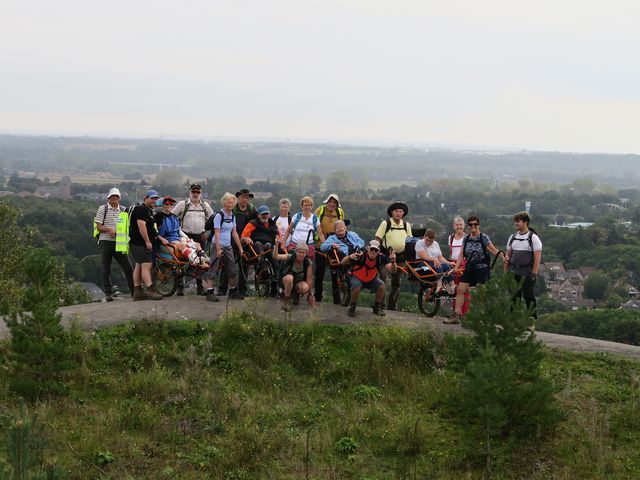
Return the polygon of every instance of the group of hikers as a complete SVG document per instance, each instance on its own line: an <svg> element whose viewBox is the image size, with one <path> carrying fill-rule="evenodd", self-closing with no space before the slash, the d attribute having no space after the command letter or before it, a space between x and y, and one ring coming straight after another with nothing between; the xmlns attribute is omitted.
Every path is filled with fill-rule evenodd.
<svg viewBox="0 0 640 480"><path fill-rule="evenodd" d="M409 210L407 204L395 201L387 209L387 218L381 222L373 238L367 242L351 229L337 194L329 194L317 209L310 195L300 198L300 211L292 215L292 202L285 198L279 201L277 214L264 204L256 208L250 201L255 197L247 188L221 196L221 210L216 211L202 198L202 185L195 183L190 186L188 199L178 201L170 196L161 197L155 189L147 191L141 204L129 209L120 206L120 191L114 187L108 192L106 204L99 207L94 220L97 239L102 258L103 287L107 301L113 301L111 265L114 258L121 266L135 300L161 300L162 296L154 287L152 272L155 252L162 248L170 248L182 258L206 271L204 279L196 277L197 294L215 303L223 296L242 301L247 294L247 260L250 255L266 255L280 273L279 284L270 290L274 297L279 289L283 291L283 309L288 311L304 297L311 307L322 301L324 279L331 255L348 270L351 297L347 315L354 316L360 293L364 287L374 293L373 314L385 316L385 309L396 311L404 262L410 262L415 271L430 272L437 280L437 296L454 296L452 314L443 322L456 324L469 309L470 289L489 280L491 268L491 256L502 258L505 271L511 271L521 286L517 294L536 317L535 281L541 261L542 244L537 234L529 228L530 217L526 211L514 215L515 231L508 240L505 251L498 249L487 235L480 232L480 219L473 214L465 220L458 215L454 218L446 257L436 240L436 232L428 227L421 239L414 239L411 224L405 220ZM330 268L333 302L338 305L341 301L336 268ZM181 280L177 286L176 295L184 296L184 286Z"/></svg>

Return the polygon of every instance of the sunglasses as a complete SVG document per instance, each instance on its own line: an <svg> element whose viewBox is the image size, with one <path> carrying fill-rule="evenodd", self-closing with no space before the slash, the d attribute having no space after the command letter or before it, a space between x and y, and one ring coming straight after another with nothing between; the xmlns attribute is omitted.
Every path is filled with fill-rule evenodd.
<svg viewBox="0 0 640 480"><path fill-rule="evenodd" d="M369 250L372 252L379 252L379 249L374 247L369 247Z"/></svg>
<svg viewBox="0 0 640 480"><path fill-rule="evenodd" d="M477 222L471 222L467 224L469 225L467 226L478 226L481 224Z"/></svg>
<svg viewBox="0 0 640 480"><path fill-rule="evenodd" d="M191 190L191 193L198 194L202 193L201 192L201 190Z"/></svg>
<svg viewBox="0 0 640 480"><path fill-rule="evenodd" d="M165 207L167 205L171 206L175 205L175 202L166 202L164 203Z"/></svg>

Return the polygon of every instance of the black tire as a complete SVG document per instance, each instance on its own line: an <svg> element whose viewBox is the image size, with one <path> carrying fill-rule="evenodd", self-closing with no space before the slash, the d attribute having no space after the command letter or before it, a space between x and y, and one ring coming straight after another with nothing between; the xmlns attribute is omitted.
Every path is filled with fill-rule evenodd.
<svg viewBox="0 0 640 480"><path fill-rule="evenodd" d="M418 294L418 306L421 313L428 317L432 317L436 315L440 308L441 303L440 299L435 296L436 288L431 284L422 284Z"/></svg>
<svg viewBox="0 0 640 480"><path fill-rule="evenodd" d="M347 306L350 304L351 296L351 288L348 279L347 275L340 275L338 278L339 287L340 303L343 306Z"/></svg>
<svg viewBox="0 0 640 480"><path fill-rule="evenodd" d="M162 265L156 265L153 282L156 291L165 297L173 296L177 288L177 282L175 273L173 270Z"/></svg>
<svg viewBox="0 0 640 480"><path fill-rule="evenodd" d="M271 284L273 280L273 272L270 264L267 263L266 265L261 265L255 273L254 283L255 291L258 296L266 297L270 295Z"/></svg>

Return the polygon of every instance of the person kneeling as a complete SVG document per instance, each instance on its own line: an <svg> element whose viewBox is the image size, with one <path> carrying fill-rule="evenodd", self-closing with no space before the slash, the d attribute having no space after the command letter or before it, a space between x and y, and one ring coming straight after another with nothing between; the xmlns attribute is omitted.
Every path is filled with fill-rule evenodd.
<svg viewBox="0 0 640 480"><path fill-rule="evenodd" d="M285 262L283 265L283 276L282 280L284 291L284 300L283 311L291 311L292 295L294 304L298 303L301 296L307 295L308 302L311 307L315 307L315 299L314 295L311 291L311 287L313 280L313 274L312 263L308 256L308 246L303 243L298 243L295 247L293 253L278 253L278 249L274 247L273 254L273 259ZM285 246L284 241L278 236L276 241L284 251Z"/></svg>
<svg viewBox="0 0 640 480"><path fill-rule="evenodd" d="M350 279L351 291L351 303L348 309L348 316L355 316L357 302L362 288L367 288L375 294L375 302L373 306L373 313L380 316L384 316L383 304L385 295L385 284L380 277L380 269L384 267L388 272L396 274L397 270L396 258L395 254L392 250L388 257L382 254L380 250L380 243L376 240L371 240L364 253L359 250L344 257L342 261L344 265L353 264L352 275Z"/></svg>

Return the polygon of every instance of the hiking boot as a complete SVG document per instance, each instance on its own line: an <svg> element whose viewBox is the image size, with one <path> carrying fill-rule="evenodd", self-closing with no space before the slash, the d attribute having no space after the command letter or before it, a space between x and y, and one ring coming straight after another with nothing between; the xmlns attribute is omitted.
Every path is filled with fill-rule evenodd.
<svg viewBox="0 0 640 480"><path fill-rule="evenodd" d="M106 302L112 302L114 299L112 295L113 294L107 294L105 297Z"/></svg>
<svg viewBox="0 0 640 480"><path fill-rule="evenodd" d="M216 295L214 290L210 290L212 291L206 293L206 300L210 302L218 302L221 300Z"/></svg>
<svg viewBox="0 0 640 480"><path fill-rule="evenodd" d="M147 298L150 300L161 300L163 299L163 295L156 291L155 287L153 286L149 286L151 287L147 287Z"/></svg>
<svg viewBox="0 0 640 480"><path fill-rule="evenodd" d="M373 307L372 306L373 314L376 315L380 316L384 316L386 315L383 308L383 305L379 303L375 303Z"/></svg>
<svg viewBox="0 0 640 480"><path fill-rule="evenodd" d="M355 303L351 303L348 308L347 312L348 316L353 317L356 315L356 305Z"/></svg>
<svg viewBox="0 0 640 480"><path fill-rule="evenodd" d="M449 317L445 318L443 321L444 324L459 324L461 316L458 314L454 313Z"/></svg>
<svg viewBox="0 0 640 480"><path fill-rule="evenodd" d="M234 300L244 300L245 297L239 293L237 289L235 288L231 288L233 289L229 289L229 299Z"/></svg>
<svg viewBox="0 0 640 480"><path fill-rule="evenodd" d="M184 296L184 286L180 284L176 287L176 296Z"/></svg>
<svg viewBox="0 0 640 480"><path fill-rule="evenodd" d="M287 312L291 311L292 307L291 302L291 297L284 297L282 308L283 311Z"/></svg>
<svg viewBox="0 0 640 480"><path fill-rule="evenodd" d="M134 286L133 298L132 296L133 301L145 300L149 299L147 293L143 290L142 286L136 286L135 288Z"/></svg>

